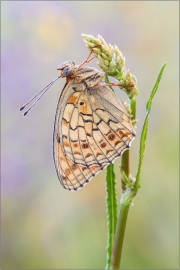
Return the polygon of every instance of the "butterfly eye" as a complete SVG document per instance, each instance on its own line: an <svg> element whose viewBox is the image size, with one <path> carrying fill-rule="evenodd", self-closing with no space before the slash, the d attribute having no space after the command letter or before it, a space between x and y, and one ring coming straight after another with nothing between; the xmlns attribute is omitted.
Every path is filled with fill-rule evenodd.
<svg viewBox="0 0 180 270"><path fill-rule="evenodd" d="M70 66L68 66L64 68L62 72L63 77L66 77L71 73L72 69Z"/></svg>
<svg viewBox="0 0 180 270"><path fill-rule="evenodd" d="M84 105L84 102L80 102L80 105Z"/></svg>

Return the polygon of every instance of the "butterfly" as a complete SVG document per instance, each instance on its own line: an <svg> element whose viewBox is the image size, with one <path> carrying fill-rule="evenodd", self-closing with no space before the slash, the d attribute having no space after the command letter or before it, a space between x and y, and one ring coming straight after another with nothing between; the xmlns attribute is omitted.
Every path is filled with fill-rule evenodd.
<svg viewBox="0 0 180 270"><path fill-rule="evenodd" d="M66 79L65 85L60 95L55 116L53 140L53 153L55 168L60 182L64 188L70 191L78 190L84 186L98 173L111 163L125 151L130 148L131 143L135 136L135 131L131 121L130 117L122 102L121 104L112 91L103 82L103 73L92 67L82 66L90 60L87 60L77 67L73 61L65 61L56 69L60 71L60 75L45 88L40 92L44 91L29 110L24 113L25 116L28 112L51 86L55 81L61 77ZM24 109L28 102L20 110Z"/></svg>

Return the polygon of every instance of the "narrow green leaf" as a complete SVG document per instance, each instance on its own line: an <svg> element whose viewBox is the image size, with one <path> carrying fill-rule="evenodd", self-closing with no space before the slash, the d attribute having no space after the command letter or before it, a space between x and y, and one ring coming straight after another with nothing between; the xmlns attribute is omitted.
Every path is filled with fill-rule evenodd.
<svg viewBox="0 0 180 270"><path fill-rule="evenodd" d="M160 73L159 74L156 82L154 86L150 96L147 102L146 107L146 113L149 114L151 109L152 101L153 98L157 90L162 76L164 69L167 64L166 62L161 69Z"/></svg>
<svg viewBox="0 0 180 270"><path fill-rule="evenodd" d="M137 189L139 187L140 175L143 159L144 156L145 146L147 135L148 125L149 119L149 115L151 110L152 102L154 96L158 88L163 72L165 67L167 63L165 63L161 69L160 73L159 74L155 84L152 90L149 98L146 105L146 116L143 127L141 135L140 142L139 158L138 171L136 177L136 185Z"/></svg>
<svg viewBox="0 0 180 270"><path fill-rule="evenodd" d="M106 269L110 269L110 263L112 250L112 246L113 244L115 231L117 219L117 206L116 191L115 187L116 183L115 181L114 164L111 164L107 166L106 173L106 190L107 194L106 199L106 207L108 226L107 245L106 251L107 249L106 264Z"/></svg>

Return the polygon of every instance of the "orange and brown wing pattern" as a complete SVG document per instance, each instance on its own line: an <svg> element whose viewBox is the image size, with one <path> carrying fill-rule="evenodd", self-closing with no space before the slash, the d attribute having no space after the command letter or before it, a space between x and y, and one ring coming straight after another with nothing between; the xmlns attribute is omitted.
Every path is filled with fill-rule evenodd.
<svg viewBox="0 0 180 270"><path fill-rule="evenodd" d="M88 167L89 166L100 165L96 160L95 156L94 156L92 148L88 141L88 135L92 133L92 127L93 123L92 114L92 110L88 102L88 97L86 92L77 92L72 94L67 101L64 112L63 116L62 129L62 139L64 151L65 155L74 163L84 166ZM78 96L77 100L73 103L69 103L74 96ZM66 124L66 128L64 128L64 124Z"/></svg>
<svg viewBox="0 0 180 270"><path fill-rule="evenodd" d="M106 151L106 155L112 162L116 157L121 155L125 149L127 149L130 147L131 143L135 136L135 131L132 125L130 120L130 116L128 115L126 110L122 104L117 99L113 92L106 87L95 89L91 89L89 97L90 102L93 112L94 119L94 123L97 129L97 131L102 133L104 139L99 140L99 144L103 144ZM109 148L109 144L111 147L114 151ZM94 134L96 131L96 129L94 129Z"/></svg>
<svg viewBox="0 0 180 270"><path fill-rule="evenodd" d="M59 179L61 183L64 188L71 191L76 190L77 190L82 187L89 182L91 178L93 178L96 174L98 172L103 169L103 165L102 167L96 166L87 167L76 164L70 161L65 155L62 149L58 136L56 142L54 142L54 150L55 148L54 157L57 174Z"/></svg>
<svg viewBox="0 0 180 270"><path fill-rule="evenodd" d="M92 89L87 87L84 91L78 91L78 89L83 88L80 82L80 87L74 87L74 84L70 84L61 97L58 106L56 115L54 135L54 157L56 170L61 183L67 190L76 190L82 187L100 171L115 159L122 154L124 150L129 148L130 144L134 137L135 133L129 117L123 105L118 101L113 93L106 87ZM64 102L64 111L61 106Z"/></svg>
<svg viewBox="0 0 180 270"><path fill-rule="evenodd" d="M91 165L92 166L87 165L88 161L84 161L84 156L87 156L86 151L87 145L85 144L84 137L85 133L83 133L84 127L82 119L79 116L79 109L78 104L83 97L83 91L77 91L77 89L82 90L84 89L82 84L80 83L78 87L70 82L64 88L58 102L56 114L54 127L53 148L53 153L55 166L58 177L62 185L65 189L72 190L76 190L82 187L99 171L103 169L103 166ZM83 150L85 152L82 154Z"/></svg>
<svg viewBox="0 0 180 270"><path fill-rule="evenodd" d="M57 107L54 129L53 148L53 153L56 171L59 179L64 188L70 190L76 190L82 187L89 182L91 178L95 176L96 173L103 169L103 165L97 163L95 159L92 159L92 151L90 150L90 146L87 140L88 133L86 124L87 125L90 133L92 129L88 124L90 122L92 127L92 119L88 118L90 114L87 110L91 109L87 103L88 102L87 97L82 91L76 91L78 85L74 85L70 83L65 86L60 97ZM82 102L86 103L87 107L82 109ZM77 89L81 89L81 83L79 88Z"/></svg>

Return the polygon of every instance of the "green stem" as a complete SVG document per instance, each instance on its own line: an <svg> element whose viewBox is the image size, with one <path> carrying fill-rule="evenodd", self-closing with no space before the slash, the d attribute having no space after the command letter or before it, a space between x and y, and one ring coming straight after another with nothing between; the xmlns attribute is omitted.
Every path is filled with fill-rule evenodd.
<svg viewBox="0 0 180 270"><path fill-rule="evenodd" d="M127 188L122 176L121 180L122 186L122 196L120 202L120 209L119 216L117 222L114 240L111 259L111 269L119 269L120 265L122 250L123 243L124 237L127 218L129 209L131 202L137 191L133 189ZM123 153L121 163L121 167L127 177L129 177L130 169L130 161L129 163L130 155L130 151L128 150ZM134 99L130 99L130 107L133 121L136 117L136 98L132 98Z"/></svg>
<svg viewBox="0 0 180 270"><path fill-rule="evenodd" d="M114 247L112 252L111 261L111 268L109 269L119 269L120 265L120 262L121 258L123 241L125 230L128 213L128 212L130 205L126 205L122 204L120 206L120 213L117 224L115 237L114 238Z"/></svg>
<svg viewBox="0 0 180 270"><path fill-rule="evenodd" d="M113 248L111 258L111 262L110 269L119 269L120 265L122 250L123 242L125 231L128 213L133 197L135 196L134 191L130 190L128 191L127 191L123 194L122 195L120 202L120 210L118 220L117 222L115 235L114 240Z"/></svg>
<svg viewBox="0 0 180 270"><path fill-rule="evenodd" d="M125 172L126 176L129 176L129 150L127 150L123 153L121 161L121 167L124 172ZM121 179L121 183L122 193L124 193L126 188L125 185L124 181L123 180L123 176Z"/></svg>
<svg viewBox="0 0 180 270"><path fill-rule="evenodd" d="M132 116L132 120L135 120L136 118L136 100L137 96L135 99L135 97L131 99L130 100L130 107Z"/></svg>
<svg viewBox="0 0 180 270"><path fill-rule="evenodd" d="M130 160L130 154L129 150L127 150L123 153L121 163L122 170L123 170L127 177L129 176L130 168L130 163L129 158ZM132 98L131 100L130 98L130 107L132 116L132 120L135 120L136 118L136 98ZM121 180L122 192L125 192L126 189L125 184L123 180L123 177Z"/></svg>
<svg viewBox="0 0 180 270"><path fill-rule="evenodd" d="M124 185L124 189L122 195L120 203L120 211L116 227L116 229L113 246L111 260L111 269L117 269L121 266L120 265L122 250L124 236L126 224L129 208L133 199L137 192L139 187L141 167L142 167L142 163L144 155L145 145L147 135L149 116L150 112L153 98L158 88L166 63L165 63L161 69L161 70L152 91L151 92L150 96L146 105L146 116L143 127L140 140L140 145L139 160L138 171L136 177L136 181L133 187L126 185ZM129 153L125 155L126 151L122 157L122 159L123 173L127 176L125 177L129 177ZM130 102L130 106L132 115L132 119L134 120L136 115L136 99L131 99Z"/></svg>
<svg viewBox="0 0 180 270"><path fill-rule="evenodd" d="M114 169L114 164L110 164L107 166L106 173L106 189L107 193L106 200L107 218L108 222L108 229L107 246L106 251L107 249L106 261L106 265L105 269L110 269L110 263L114 238L115 231L117 220L117 207L116 190L115 185L116 185Z"/></svg>

